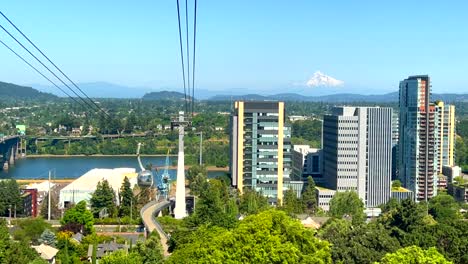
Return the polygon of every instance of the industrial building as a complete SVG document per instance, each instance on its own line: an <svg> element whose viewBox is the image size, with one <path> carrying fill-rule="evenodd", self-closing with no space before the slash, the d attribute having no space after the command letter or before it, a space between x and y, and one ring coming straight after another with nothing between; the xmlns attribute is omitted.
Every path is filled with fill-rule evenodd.
<svg viewBox="0 0 468 264"><path fill-rule="evenodd" d="M119 202L119 191L126 176L129 180L132 187L137 184L137 174L135 168L96 169L96 168L89 171L69 184L60 191L59 204L60 208L67 208L72 205L84 200L89 201L96 188L97 185L100 181L107 180L115 193L117 205Z"/></svg>

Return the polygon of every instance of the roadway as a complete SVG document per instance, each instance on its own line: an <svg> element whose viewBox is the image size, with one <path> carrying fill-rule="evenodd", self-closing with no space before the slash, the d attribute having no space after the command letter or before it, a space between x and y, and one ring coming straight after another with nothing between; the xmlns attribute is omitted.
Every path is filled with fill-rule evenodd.
<svg viewBox="0 0 468 264"><path fill-rule="evenodd" d="M141 209L140 213L141 217L146 229L150 233L156 230L160 237L160 241L163 248L163 254L165 258L170 255L167 244L169 237L164 231L160 223L156 220L156 216L164 209L169 207L171 205L171 201L164 200L162 201L153 201L147 204Z"/></svg>
<svg viewBox="0 0 468 264"><path fill-rule="evenodd" d="M17 135L13 135L11 136L4 136L0 137L0 143L2 143L11 139L19 138L19 136Z"/></svg>

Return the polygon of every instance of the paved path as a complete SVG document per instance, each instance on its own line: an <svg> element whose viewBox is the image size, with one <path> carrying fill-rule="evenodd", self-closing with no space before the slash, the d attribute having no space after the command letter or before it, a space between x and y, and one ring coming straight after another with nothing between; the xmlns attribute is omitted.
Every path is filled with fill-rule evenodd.
<svg viewBox="0 0 468 264"><path fill-rule="evenodd" d="M163 249L163 253L165 257L169 256L167 241L168 243L168 236L163 230L160 224L156 221L155 216L162 210L170 206L171 202L167 201L154 201L147 204L141 209L140 213L143 221L148 232L150 233L155 230L157 231L161 239L160 239Z"/></svg>

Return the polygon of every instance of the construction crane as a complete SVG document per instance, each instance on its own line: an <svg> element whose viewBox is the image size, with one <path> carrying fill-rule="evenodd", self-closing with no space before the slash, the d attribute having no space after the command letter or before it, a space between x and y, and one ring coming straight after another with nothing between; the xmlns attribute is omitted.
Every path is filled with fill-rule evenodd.
<svg viewBox="0 0 468 264"><path fill-rule="evenodd" d="M169 178L170 180L169 167L170 163L169 156L170 150L168 149L165 162L164 170L162 174L158 177L158 182L157 189L158 187L157 201L162 196L163 198L167 200L168 198L169 193L170 189Z"/></svg>

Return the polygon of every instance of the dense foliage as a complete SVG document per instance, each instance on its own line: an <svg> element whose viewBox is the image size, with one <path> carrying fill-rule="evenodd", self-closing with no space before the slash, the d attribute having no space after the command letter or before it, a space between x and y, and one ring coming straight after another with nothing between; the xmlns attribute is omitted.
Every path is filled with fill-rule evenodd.
<svg viewBox="0 0 468 264"><path fill-rule="evenodd" d="M0 218L0 264L27 264L34 260L34 263L43 263L36 251L30 247L28 241L15 241L11 239L6 223L7 222Z"/></svg>
<svg viewBox="0 0 468 264"><path fill-rule="evenodd" d="M385 264L399 264L403 263L424 264L450 264L451 262L445 259L445 257L437 251L434 247L424 250L416 246L412 246L400 249L394 253L387 253L380 263Z"/></svg>
<svg viewBox="0 0 468 264"><path fill-rule="evenodd" d="M20 190L19 186L15 180L2 180L0 183L0 216L9 216L10 212L12 216L15 215L15 208L17 212L21 212L22 208L22 202Z"/></svg>
<svg viewBox="0 0 468 264"><path fill-rule="evenodd" d="M289 263L331 263L330 251L328 242L317 239L313 231L305 228L296 220L289 218L283 211L270 210L250 216L241 221L238 226L230 230L218 227L199 227L183 244L179 244L177 249L168 260L168 263Z"/></svg>
<svg viewBox="0 0 468 264"><path fill-rule="evenodd" d="M92 195L90 201L91 207L95 218L101 218L105 216L109 216L112 217L116 216L117 212L115 193L107 180L103 180L97 183L96 189Z"/></svg>
<svg viewBox="0 0 468 264"><path fill-rule="evenodd" d="M86 207L86 201L82 201L66 211L61 221L62 227L65 231L68 229L63 227L76 225L80 227L84 233L91 233L95 230L93 226L94 222L93 214ZM71 229L67 231L72 231Z"/></svg>

